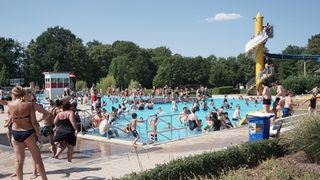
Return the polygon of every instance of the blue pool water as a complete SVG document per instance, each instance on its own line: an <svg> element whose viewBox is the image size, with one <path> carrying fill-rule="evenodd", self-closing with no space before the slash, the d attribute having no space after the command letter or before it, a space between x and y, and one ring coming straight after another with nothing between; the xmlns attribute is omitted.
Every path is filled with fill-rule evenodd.
<svg viewBox="0 0 320 180"><path fill-rule="evenodd" d="M174 112L171 109L171 103L161 104L155 104L152 110L146 108L143 110L136 110L135 112L138 116L138 120L141 116L144 120L149 116L147 123L138 123L137 130L140 136L139 142L146 142L146 139L150 139L149 133L145 133L150 129L150 120L156 113L158 108L160 107L163 109L163 113L159 115L160 120L157 127L157 131L168 131L158 134L158 142L166 141L169 139L176 139L194 135L197 134L201 134L201 131L196 133L192 131L186 130L185 126L181 125L178 119L177 113L178 115L186 105L191 110L193 103L190 102L186 104L177 101L178 111ZM262 102L258 100L258 104L255 104L254 101L249 101L248 105L245 104L245 100L242 100L229 98L228 101L229 104L233 104L231 109L226 109L223 111L228 112L230 121L236 106L238 103L240 106L240 114L242 118L249 112L260 110L262 109ZM124 115L124 117L117 119L115 125L118 130L126 126L132 118L130 113L129 115ZM108 112L112 112L112 106L118 108L118 105L122 103L121 99L119 99L119 102L113 104L111 99L106 97L101 98L101 102L105 101L107 104L107 106L103 106ZM209 106L209 110L202 110L195 112L199 119L201 119L204 127L206 124L205 118L212 109L213 112L213 106ZM222 106L223 98L214 98L214 106L218 109ZM169 131L167 123L168 121L173 127L181 130ZM130 140L134 140L132 136L128 137L121 133L120 132L120 136L125 137ZM130 109L130 105L126 105L126 109ZM209 105L211 98L207 100L208 105ZM176 116L169 116L176 113Z"/></svg>

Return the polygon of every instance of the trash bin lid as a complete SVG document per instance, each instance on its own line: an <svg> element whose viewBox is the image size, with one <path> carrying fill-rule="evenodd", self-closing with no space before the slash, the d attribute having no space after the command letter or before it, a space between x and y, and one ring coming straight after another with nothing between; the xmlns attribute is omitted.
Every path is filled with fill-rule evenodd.
<svg viewBox="0 0 320 180"><path fill-rule="evenodd" d="M274 113L270 113L256 112L252 112L254 113L250 113L246 114L249 116L260 117L268 117L269 118L274 117Z"/></svg>

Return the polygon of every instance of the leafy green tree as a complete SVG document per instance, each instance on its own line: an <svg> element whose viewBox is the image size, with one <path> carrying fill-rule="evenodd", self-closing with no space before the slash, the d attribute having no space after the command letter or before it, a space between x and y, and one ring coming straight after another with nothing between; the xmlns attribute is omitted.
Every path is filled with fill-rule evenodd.
<svg viewBox="0 0 320 180"><path fill-rule="evenodd" d="M97 83L97 88L101 89L99 88L101 88L104 94L107 94L108 87L116 87L116 81L113 76L109 75L105 77L100 79L100 83L98 85Z"/></svg>
<svg viewBox="0 0 320 180"><path fill-rule="evenodd" d="M157 47L159 48L151 49L149 50L151 55L151 57L150 61L155 65L156 69L158 69L163 61L169 57L173 56L172 55L172 53L170 49L166 47Z"/></svg>
<svg viewBox="0 0 320 180"><path fill-rule="evenodd" d="M238 79L238 83L244 84L245 85L250 79L255 77L255 62L252 60L246 57L245 58L245 54L241 54L237 56L237 61L239 69L238 69L237 73Z"/></svg>
<svg viewBox="0 0 320 180"><path fill-rule="evenodd" d="M172 80L171 77L171 70L172 68L168 58L165 62L162 63L158 69L157 73L153 80L153 85L158 87L162 87L166 85L170 85L171 87L171 83L170 80Z"/></svg>
<svg viewBox="0 0 320 180"><path fill-rule="evenodd" d="M112 46L110 45L104 45L95 41L91 43L88 44L91 46L88 46L87 51L88 57L90 62L92 62L92 69L95 73L91 74L93 75L93 79L94 81L98 81L100 78L105 77L108 73L110 64L111 64L113 57L115 57Z"/></svg>
<svg viewBox="0 0 320 180"><path fill-rule="evenodd" d="M10 83L10 74L7 68L6 64L3 64L0 72L0 86L8 86Z"/></svg>
<svg viewBox="0 0 320 180"><path fill-rule="evenodd" d="M307 54L318 55L320 55L320 34L317 34L308 39L308 43L305 51L306 51ZM313 72L320 68L319 62L318 64L316 60L315 62L314 60L307 63L307 69L308 73L315 73Z"/></svg>
<svg viewBox="0 0 320 180"><path fill-rule="evenodd" d="M10 78L20 78L24 77L25 61L24 49L20 44L20 43L10 38L6 39L7 38L0 37L0 67L3 71L2 72L3 77L0 77L1 78L3 83L4 83L9 86Z"/></svg>
<svg viewBox="0 0 320 180"><path fill-rule="evenodd" d="M72 41L69 42L65 48L66 54L66 58L69 60L63 65L67 65L68 66L63 66L62 71L65 71L74 73L78 79L83 80L90 81L88 82L93 82L93 80L92 75L96 73L96 71L91 71L92 67L92 64L88 59L85 46L83 44L81 39L77 38Z"/></svg>
<svg viewBox="0 0 320 180"><path fill-rule="evenodd" d="M217 87L229 85L233 84L231 82L231 77L229 76L227 62L226 64L226 59L222 58L220 58L217 62L212 65L211 70L209 77L209 81L212 86Z"/></svg>
<svg viewBox="0 0 320 180"><path fill-rule="evenodd" d="M87 84L86 81L82 80L78 80L78 82L77 80L75 86L77 91L81 91L87 88Z"/></svg>
<svg viewBox="0 0 320 180"><path fill-rule="evenodd" d="M115 54L115 56L127 56L129 60L133 60L134 59L138 56L140 51L140 47L135 44L135 43L127 41L115 41L112 45L113 50Z"/></svg>
<svg viewBox="0 0 320 180"><path fill-rule="evenodd" d="M128 88L128 89L137 88L139 87L139 82L135 80L131 80L129 85Z"/></svg>
<svg viewBox="0 0 320 180"><path fill-rule="evenodd" d="M316 35L310 37L312 38L308 39L308 45L307 43L306 53L314 55L320 55L320 34L316 34Z"/></svg>
<svg viewBox="0 0 320 180"><path fill-rule="evenodd" d="M55 61L57 62L54 64L53 72L60 72L61 70L61 65L59 61Z"/></svg>
<svg viewBox="0 0 320 180"><path fill-rule="evenodd" d="M82 70L77 69L81 67L86 67L82 60L81 51L85 52L84 48L80 46L81 40L76 38L76 37L71 31L58 26L51 28L49 28L39 36L36 39L36 41L31 41L28 47L28 51L27 52L28 56L27 63L28 74L32 80L38 82L38 84L43 84L44 80L42 73L48 71L53 71L57 60L61 66L60 67L59 71L68 71L79 70L75 73L79 78L83 74L86 72L78 72ZM81 48L77 51L76 48ZM71 54L75 52L77 54Z"/></svg>
<svg viewBox="0 0 320 180"><path fill-rule="evenodd" d="M129 71L131 63L128 63L129 61L127 56L118 56L114 58L113 57L109 70L109 75L113 76L115 79L116 83L116 87L126 88L128 85L131 79L130 73Z"/></svg>
<svg viewBox="0 0 320 180"><path fill-rule="evenodd" d="M282 66L283 78L285 78L289 76L301 74L303 73L303 60L289 59L277 59L272 61L275 67L279 67L280 69L280 63L282 60ZM297 46L292 45L288 45L282 52L284 54L303 54L303 53L305 50L305 48ZM280 77L280 74L276 74L276 76ZM280 73L280 71L277 72Z"/></svg>

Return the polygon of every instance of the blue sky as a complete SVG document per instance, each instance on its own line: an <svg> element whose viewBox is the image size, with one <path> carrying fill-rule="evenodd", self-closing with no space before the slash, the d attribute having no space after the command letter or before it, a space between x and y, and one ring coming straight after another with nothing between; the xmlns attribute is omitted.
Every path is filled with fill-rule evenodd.
<svg viewBox="0 0 320 180"><path fill-rule="evenodd" d="M111 44L117 40L132 41L142 48L154 48L162 46L166 46L174 53L189 57L215 55L219 57L236 56L244 52L244 47L254 33L254 18L259 11L264 17L264 25L268 22L274 25L275 37L269 40L266 45L271 53L280 53L289 45L306 46L309 38L313 35L320 33L320 0L314 0L237 0L153 0L50 0L0 0L1 8L0 15L1 19L0 32L0 37L12 38L27 45L31 39L35 39L49 27L59 26L69 30L86 43L93 40L97 40L105 44Z"/></svg>

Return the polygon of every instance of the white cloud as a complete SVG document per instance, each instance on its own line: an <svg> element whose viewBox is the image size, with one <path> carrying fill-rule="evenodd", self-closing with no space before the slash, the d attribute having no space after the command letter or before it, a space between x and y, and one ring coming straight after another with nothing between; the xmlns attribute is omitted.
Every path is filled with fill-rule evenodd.
<svg viewBox="0 0 320 180"><path fill-rule="evenodd" d="M219 13L217 14L213 17L207 18L205 19L206 21L211 23L212 22L217 21L221 21L236 20L241 18L243 17L239 14L233 13L225 14L227 13Z"/></svg>

